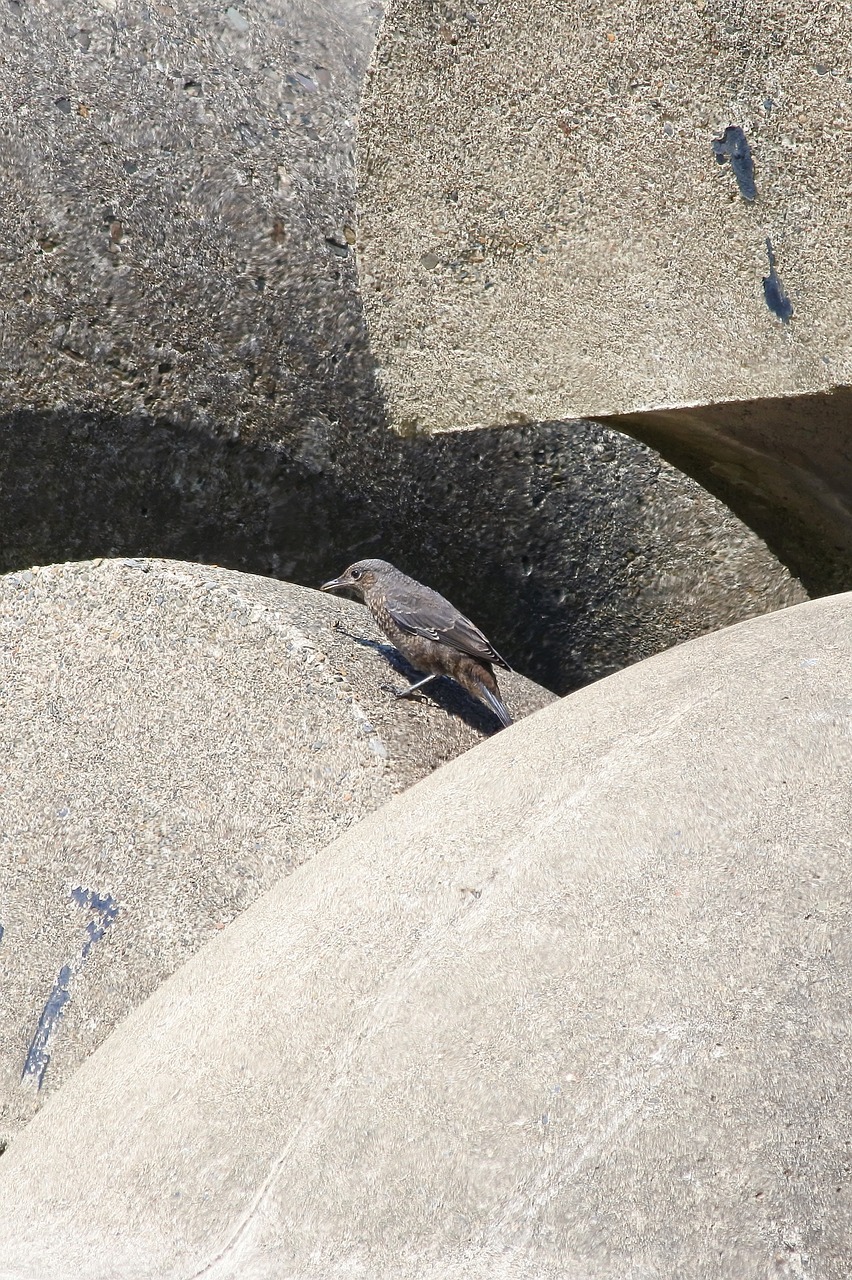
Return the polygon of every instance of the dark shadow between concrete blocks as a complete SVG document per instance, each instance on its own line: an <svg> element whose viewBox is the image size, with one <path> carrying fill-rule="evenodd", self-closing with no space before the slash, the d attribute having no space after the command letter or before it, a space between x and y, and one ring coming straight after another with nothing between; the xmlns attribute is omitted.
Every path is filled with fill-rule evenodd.
<svg viewBox="0 0 852 1280"><path fill-rule="evenodd" d="M238 438L160 418L81 411L19 412L0 419L0 466L4 477L0 513L0 568L7 571L39 563L109 556L160 556L209 563L316 586L364 554L381 555L444 593L483 627L516 669L561 694L684 639L791 601L777 592L764 550L743 544L751 536L648 448L611 429L583 420L404 439L386 429L379 405L362 400L346 421L307 416L302 424L287 423L287 439ZM752 511L747 488L732 494L746 515ZM753 597L743 604L743 576Z"/></svg>
<svg viewBox="0 0 852 1280"><path fill-rule="evenodd" d="M852 387L842 387L820 394L727 402L600 418L600 422L624 431L660 452L666 459L717 497L754 530L815 596L848 590L852 585Z"/></svg>
<svg viewBox="0 0 852 1280"><path fill-rule="evenodd" d="M700 492L692 485L684 507L680 481L652 452L624 435L584 421L456 433L406 440L385 429L377 406L365 405L357 422L309 421L285 441L235 439L168 420L71 411L19 412L0 421L3 493L0 515L0 565L5 571L40 563L105 556L156 555L216 564L315 586L364 554L382 555L449 596L490 635L517 669L560 694L727 620L737 620L738 583L727 581L724 607L693 602L691 617L677 590L657 589L657 578L681 571L671 558L702 561L703 589L715 599L728 568L707 552L707 541L719 536L717 511L704 512L705 530L695 521ZM663 527L678 503L676 522L695 526L696 548L687 553L684 530ZM732 537L728 529L717 546L721 558Z"/></svg>

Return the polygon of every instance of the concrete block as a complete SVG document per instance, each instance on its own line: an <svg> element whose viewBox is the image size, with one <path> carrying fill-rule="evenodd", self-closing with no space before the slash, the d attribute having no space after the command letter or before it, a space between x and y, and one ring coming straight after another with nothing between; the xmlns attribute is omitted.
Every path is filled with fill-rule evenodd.
<svg viewBox="0 0 852 1280"><path fill-rule="evenodd" d="M510 638L516 663L560 693L676 641L803 596L759 541L698 489L666 468L652 452L584 421L527 428L496 437L401 440L386 424L354 265L356 112L379 14L376 4L340 0L319 7L303 1L147 6L116 0L105 6L64 5L62 23L48 5L10 3L0 19L7 58L0 68L0 91L15 106L14 129L0 132L5 191L0 217L5 306L0 355L6 374L0 393L0 570L104 556L159 556L217 564L312 585L357 554L384 553L455 598L467 598L485 626Z"/></svg>
<svg viewBox="0 0 852 1280"><path fill-rule="evenodd" d="M302 588L207 567L146 559L45 567L0 578L0 656L3 703L0 744L4 763L0 807L0 1137L7 1140L127 1013L261 894L359 818L496 728L498 722L460 693L437 686L429 703L397 702L381 688L382 681L403 685L365 608ZM514 675L505 682L506 699L519 716L553 697Z"/></svg>
<svg viewBox="0 0 852 1280"><path fill-rule="evenodd" d="M508 5L501 0L452 9L418 0L396 0L384 23L368 81L359 146L361 280L373 347L392 420L403 432L595 416L649 440L668 457L691 456L695 478L733 507L808 584L823 592L852 584L852 457L848 445L852 276L846 175L851 97L847 67L852 18L843 4L816 11L803 0L769 11L761 4L689 4L675 10L651 6Z"/></svg>
<svg viewBox="0 0 852 1280"><path fill-rule="evenodd" d="M774 614L679 647L566 698L450 763L370 815L255 903L126 1019L40 1112L0 1160L0 1249L7 1277L52 1280L170 1277L419 1280L619 1280L627 1275L698 1280L810 1275L843 1280L852 1266L848 1157L850 1054L850 657L852 597L843 595Z"/></svg>

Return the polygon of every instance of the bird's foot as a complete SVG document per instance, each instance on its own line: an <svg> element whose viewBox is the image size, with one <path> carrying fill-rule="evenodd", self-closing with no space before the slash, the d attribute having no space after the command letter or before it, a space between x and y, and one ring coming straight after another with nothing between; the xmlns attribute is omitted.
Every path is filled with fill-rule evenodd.
<svg viewBox="0 0 852 1280"><path fill-rule="evenodd" d="M392 694L395 699L404 699L420 701L427 701L427 697L418 691L413 691L407 688L400 690L388 684L381 684L382 690Z"/></svg>

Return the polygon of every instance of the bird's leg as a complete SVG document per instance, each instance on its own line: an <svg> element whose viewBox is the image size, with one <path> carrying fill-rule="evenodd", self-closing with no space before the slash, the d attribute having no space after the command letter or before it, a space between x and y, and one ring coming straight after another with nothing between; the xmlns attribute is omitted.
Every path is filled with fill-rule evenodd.
<svg viewBox="0 0 852 1280"><path fill-rule="evenodd" d="M405 698L409 696L416 690L435 678L435 674L431 674L418 681L402 690L396 690L386 686L389 692L392 692L396 698Z"/></svg>

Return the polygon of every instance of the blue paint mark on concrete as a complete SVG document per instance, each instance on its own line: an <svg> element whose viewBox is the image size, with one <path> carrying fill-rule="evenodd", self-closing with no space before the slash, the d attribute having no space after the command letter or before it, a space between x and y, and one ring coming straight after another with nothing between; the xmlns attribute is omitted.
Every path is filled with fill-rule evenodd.
<svg viewBox="0 0 852 1280"><path fill-rule="evenodd" d="M55 980L47 1001L43 1009L36 1032L30 1045L22 1074L22 1080L28 1077L34 1078L40 1089L50 1058L48 1044L70 997L70 983L73 976L73 971L71 965L64 965Z"/></svg>
<svg viewBox="0 0 852 1280"><path fill-rule="evenodd" d="M763 286L766 303L770 310L786 324L790 319L793 313L793 307L789 298L786 294L776 268L776 262L771 241L767 236L766 243L770 271L768 276L763 277Z"/></svg>
<svg viewBox="0 0 852 1280"><path fill-rule="evenodd" d="M754 178L754 166L748 141L744 132L739 126L728 126L721 139L715 139L712 144L716 159L719 164L729 163L743 199L751 203L756 199L757 193Z"/></svg>
<svg viewBox="0 0 852 1280"><path fill-rule="evenodd" d="M108 895L102 897L91 891L86 891L80 888L76 888L71 890L71 898L81 907L91 909L97 913L100 919L99 924L91 920L87 926L86 931L87 937L81 952L80 961L86 961L93 945L102 938L107 930L113 923L118 913L118 904Z"/></svg>
<svg viewBox="0 0 852 1280"><path fill-rule="evenodd" d="M77 958L61 967L42 1011L36 1031L29 1048L22 1073L22 1081L29 1079L40 1089L51 1058L49 1050L50 1042L71 997L71 987L73 980L86 963L93 947L104 935L118 915L119 906L110 895L99 895L90 889L74 888L69 896L79 906L95 913L97 918L87 923L84 941Z"/></svg>

